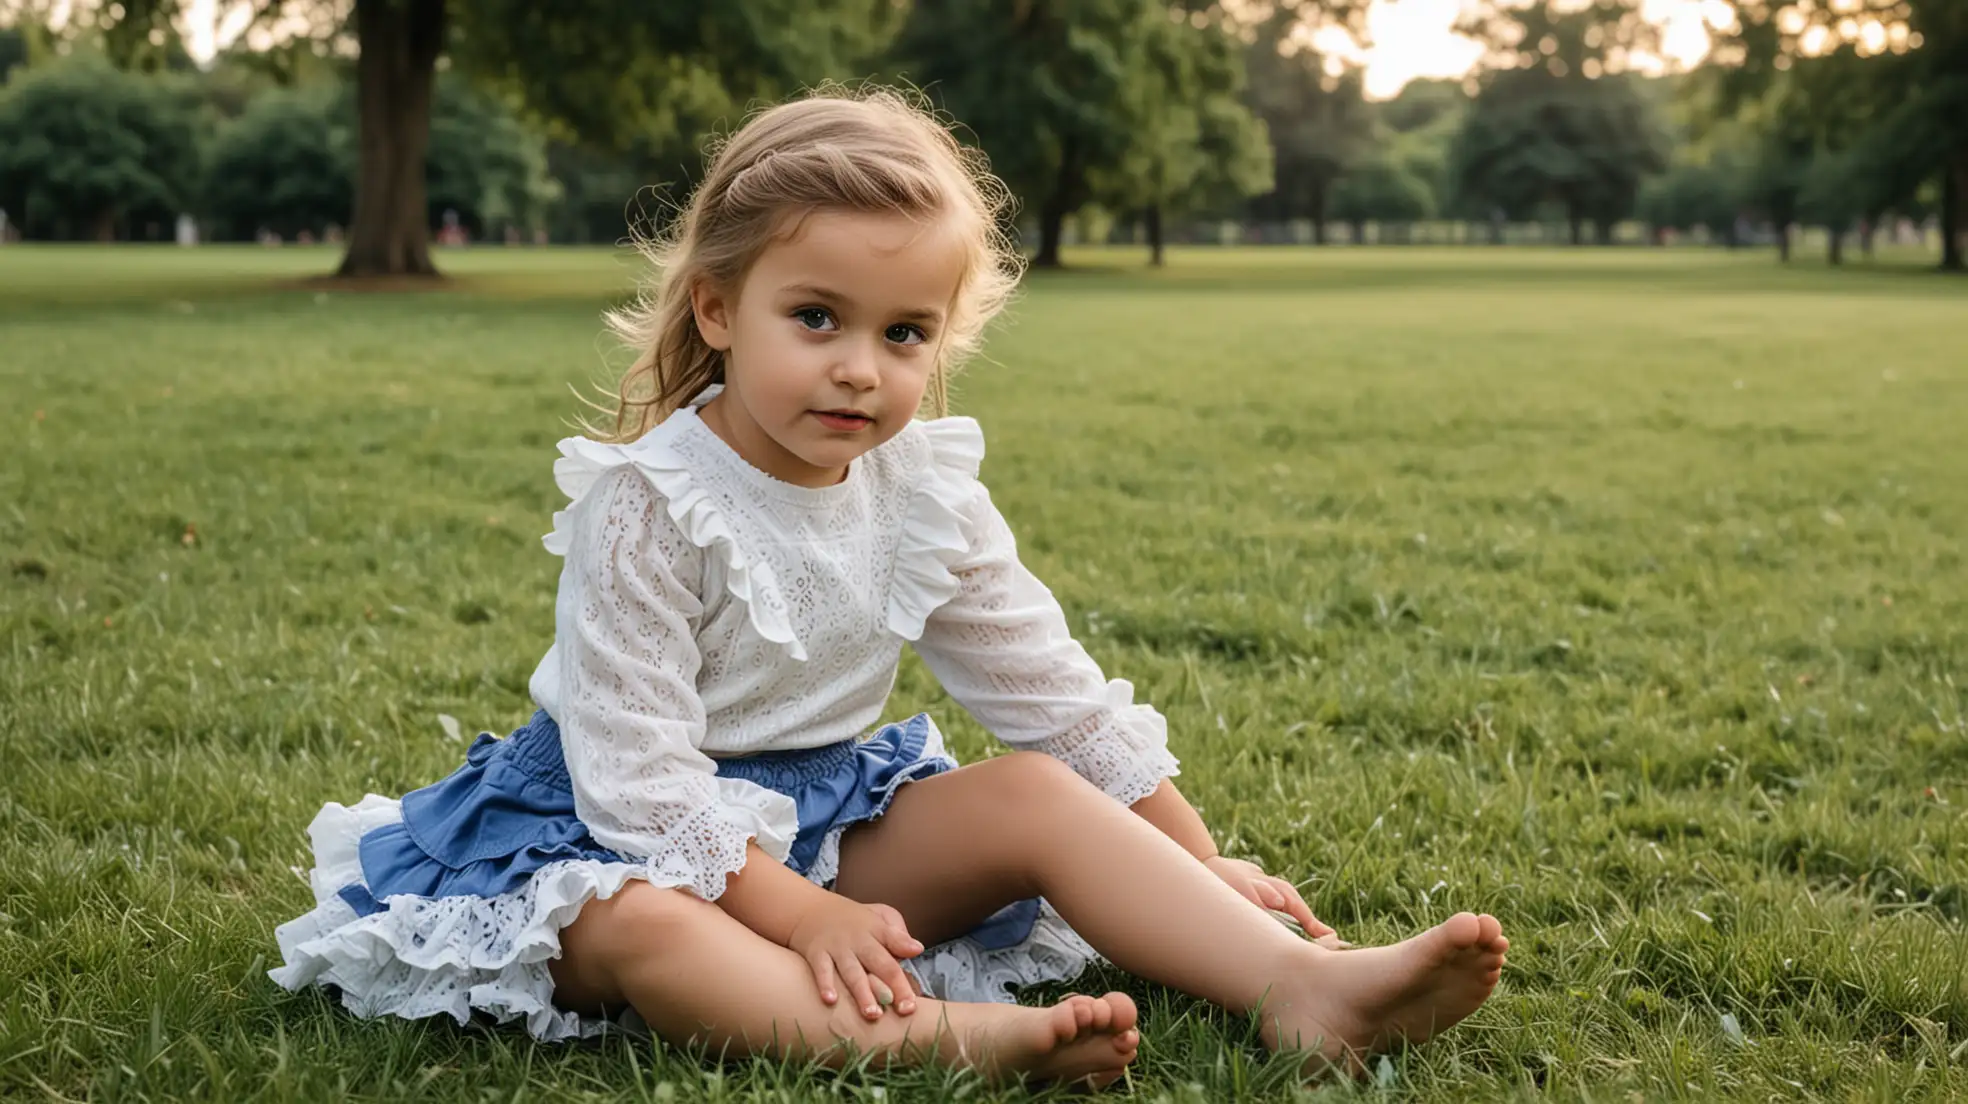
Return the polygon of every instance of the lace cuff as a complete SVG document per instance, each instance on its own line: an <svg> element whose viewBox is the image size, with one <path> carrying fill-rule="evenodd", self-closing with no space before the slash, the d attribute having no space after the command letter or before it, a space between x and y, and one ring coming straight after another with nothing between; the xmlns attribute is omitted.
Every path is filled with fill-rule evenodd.
<svg viewBox="0 0 1968 1104"><path fill-rule="evenodd" d="M704 901L714 901L724 892L729 876L741 870L746 862L749 842L756 839L761 849L775 861L785 862L798 829L796 806L789 797L739 779L714 778L715 796L696 805L657 834L616 832L597 824L589 827L598 842L625 854L642 855L653 883L685 888Z"/></svg>
<svg viewBox="0 0 1968 1104"><path fill-rule="evenodd" d="M1167 748L1167 727L1165 718L1151 706L1133 704L1133 685L1118 678L1107 685L1107 707L1061 734L1037 742L1033 747L1060 760L1121 804L1131 806L1154 793L1165 779L1179 774L1179 761Z"/></svg>

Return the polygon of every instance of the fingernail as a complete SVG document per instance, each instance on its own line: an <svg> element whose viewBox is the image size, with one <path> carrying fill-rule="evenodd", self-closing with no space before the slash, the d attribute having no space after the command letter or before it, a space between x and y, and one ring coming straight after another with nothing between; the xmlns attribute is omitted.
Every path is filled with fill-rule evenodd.
<svg viewBox="0 0 1968 1104"><path fill-rule="evenodd" d="M880 1014L880 1009L878 1005L871 1005L864 1008L865 1013L870 1019L879 1018Z"/></svg>

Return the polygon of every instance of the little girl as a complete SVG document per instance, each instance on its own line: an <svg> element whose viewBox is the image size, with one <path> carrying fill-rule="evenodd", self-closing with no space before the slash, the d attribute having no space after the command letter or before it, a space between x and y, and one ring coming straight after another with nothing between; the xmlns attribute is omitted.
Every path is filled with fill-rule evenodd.
<svg viewBox="0 0 1968 1104"><path fill-rule="evenodd" d="M1323 1067L1440 1031L1476 1010L1497 984L1507 943L1493 917L1463 914L1393 947L1340 950L1298 937L1265 911L1279 910L1331 942L1290 883L1223 855L1173 782L1164 720L1074 642L1055 597L1019 562L1012 534L978 478L984 440L974 420L943 416L946 381L1009 296L1019 261L1000 230L1005 190L936 120L894 94L826 92L757 114L724 145L660 249L655 292L610 320L640 353L622 384L613 440L563 440L555 479L571 500L544 543L562 557L553 643L530 681L538 712L504 740L483 733L455 774L401 798L326 805L311 826L316 908L279 928L282 986L330 985L358 1015L520 1018L540 1040L590 1035L612 1022L646 1025L671 1043L839 1063L851 1052L1101 1086L1117 1077L1138 1051L1137 1009L1126 995L1072 996L1045 1010L1012 1004L1009 987L1072 978L1094 957L1240 1012L1260 1010L1264 1041ZM927 715L877 729L905 642L1011 753L959 768Z"/></svg>

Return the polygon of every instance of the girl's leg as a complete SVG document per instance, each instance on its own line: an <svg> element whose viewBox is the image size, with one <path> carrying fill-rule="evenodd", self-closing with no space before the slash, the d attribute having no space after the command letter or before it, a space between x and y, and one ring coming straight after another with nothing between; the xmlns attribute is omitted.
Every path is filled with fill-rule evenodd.
<svg viewBox="0 0 1968 1104"><path fill-rule="evenodd" d="M668 1043L701 1044L730 1055L760 1054L840 1065L853 1053L885 1055L892 1062L913 1065L941 1062L974 1067L992 1078L1024 1075L1051 1080L1110 1082L1133 1057L1138 1047L1134 1004L1124 995L1071 998L1047 1009L920 1000L911 1016L890 1012L871 1024L848 1001L831 1008L821 1001L809 967L796 953L762 938L717 907L680 891L634 881L610 899L590 901L562 934L562 956L550 964L557 1005L589 1014L630 1004Z"/></svg>
<svg viewBox="0 0 1968 1104"><path fill-rule="evenodd" d="M1331 951L1296 937L1244 899L1160 831L1073 774L1063 763L1038 753L1015 753L903 786L886 815L844 837L836 890L857 900L890 904L902 913L913 936L928 945L960 934L1009 902L1041 894L1106 958L1128 971L1241 1012L1263 1007L1265 1039L1276 1048L1313 1048L1329 1059L1351 1058L1401 1039L1418 1042L1468 1015L1487 998L1499 978L1507 944L1495 919L1463 914L1405 942L1384 948Z"/></svg>

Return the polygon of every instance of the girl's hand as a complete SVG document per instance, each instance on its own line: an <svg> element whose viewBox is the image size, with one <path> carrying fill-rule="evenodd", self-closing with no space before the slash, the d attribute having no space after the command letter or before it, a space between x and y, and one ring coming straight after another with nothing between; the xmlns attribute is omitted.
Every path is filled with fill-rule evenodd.
<svg viewBox="0 0 1968 1104"><path fill-rule="evenodd" d="M868 1020L879 1020L884 1005L893 1000L896 1012L907 1016L915 1011L915 988L897 960L921 954L924 945L909 935L901 915L889 905L865 905L836 894L829 894L829 900L805 914L794 928L787 945L805 958L813 971L824 1004L836 1004L843 988Z"/></svg>
<svg viewBox="0 0 1968 1104"><path fill-rule="evenodd" d="M1238 893L1260 907L1286 913L1298 922L1308 936L1321 943L1337 943L1334 929L1318 920L1312 913L1295 886L1285 880L1268 875L1254 863L1217 855L1204 861L1204 865Z"/></svg>

